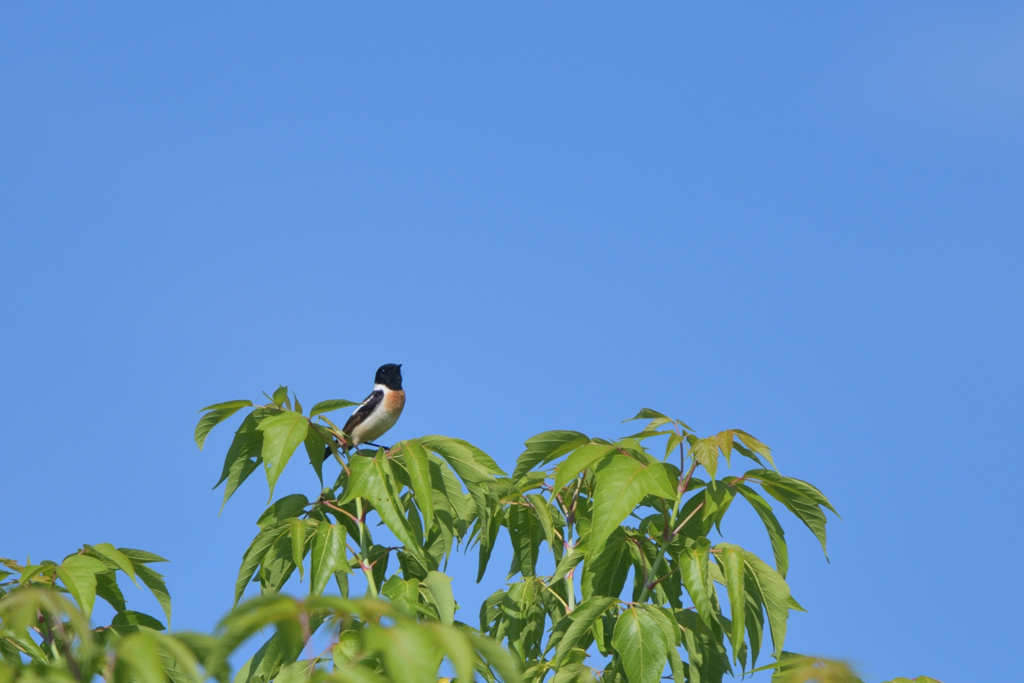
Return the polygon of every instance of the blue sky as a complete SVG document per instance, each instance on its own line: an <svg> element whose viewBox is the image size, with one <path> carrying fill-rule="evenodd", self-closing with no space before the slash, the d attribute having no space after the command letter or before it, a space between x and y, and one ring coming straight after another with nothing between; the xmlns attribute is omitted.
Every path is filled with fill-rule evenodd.
<svg viewBox="0 0 1024 683"><path fill-rule="evenodd" d="M782 472L816 483L845 518L829 523L829 564L809 534L788 517L793 593L810 612L792 616L786 649L852 660L870 681L928 673L948 681L1009 680L1019 639L1021 534L1019 503L1024 277L1024 11L1010 3L873 3L704 6L656 3L382 5L177 3L173 6L7 4L0 8L0 373L7 400L0 494L5 519L1 555L59 558L86 542L145 548L164 555L177 628L209 629L228 608L236 569L267 495L255 477L217 517L221 493L212 491L231 429L216 430L201 453L191 440L198 407L289 384L307 405L324 398L363 398L380 363L402 362L410 400L393 439L438 433L467 438L508 467L533 433L562 427L610 437L627 433L620 421L645 405L679 416L703 434L740 426L771 445ZM476 588L472 561L456 574L467 621L504 576L496 569ZM769 548L756 519L737 510L722 528L728 538L765 553ZM296 461L277 489L316 492L315 478Z"/></svg>

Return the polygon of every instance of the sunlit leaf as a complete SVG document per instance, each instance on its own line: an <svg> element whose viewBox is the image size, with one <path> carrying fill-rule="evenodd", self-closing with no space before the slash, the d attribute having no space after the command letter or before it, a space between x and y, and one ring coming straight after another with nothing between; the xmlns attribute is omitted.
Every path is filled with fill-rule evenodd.
<svg viewBox="0 0 1024 683"><path fill-rule="evenodd" d="M630 683L649 683L659 680L666 664L669 646L662 629L648 611L632 607L623 612L617 620L612 638L612 645L619 656L628 679Z"/></svg>
<svg viewBox="0 0 1024 683"><path fill-rule="evenodd" d="M310 412L310 418L339 409L359 405L357 402L341 399L334 399L319 402L313 406Z"/></svg>
<svg viewBox="0 0 1024 683"><path fill-rule="evenodd" d="M170 596L162 575L146 565L138 562L134 562L135 569L138 576L142 581L150 590L161 606L167 619L168 625L171 623L171 603Z"/></svg>
<svg viewBox="0 0 1024 683"><path fill-rule="evenodd" d="M744 580L744 560L741 549L727 544L721 544L717 547L722 551L715 556L723 570L731 611L731 638L734 661L739 657L740 649L743 644L745 628L745 610L746 602Z"/></svg>
<svg viewBox="0 0 1024 683"><path fill-rule="evenodd" d="M582 445L577 449L556 468L554 482L552 490L552 497L585 470L592 467L603 458L616 451L614 446L607 444L595 444Z"/></svg>
<svg viewBox="0 0 1024 683"><path fill-rule="evenodd" d="M709 558L710 542L705 538L700 538L694 547L683 549L679 556L679 565L682 582L690 596L697 611L706 624L712 624L716 619L716 614L713 609L712 600L714 588L709 572Z"/></svg>
<svg viewBox="0 0 1024 683"><path fill-rule="evenodd" d="M101 560L111 569L119 569L129 576L133 582L137 583L133 566L130 559L123 553L115 548L112 544L106 543L101 543L93 546L86 546L86 553Z"/></svg>
<svg viewBox="0 0 1024 683"><path fill-rule="evenodd" d="M236 400L212 405L202 409L200 412L210 411L200 419L195 429L194 438L201 451L207 436L214 426L227 419L243 407L253 406L252 402L247 400Z"/></svg>
<svg viewBox="0 0 1024 683"><path fill-rule="evenodd" d="M96 575L107 571L106 566L97 559L83 555L71 555L63 560L61 564L56 570L58 576L79 605L84 615L88 618L91 613L95 601L97 580Z"/></svg>
<svg viewBox="0 0 1024 683"><path fill-rule="evenodd" d="M410 478L416 501L424 517L424 532L428 532L433 522L434 509L429 456L418 440L410 440L400 443L399 447Z"/></svg>
<svg viewBox="0 0 1024 683"><path fill-rule="evenodd" d="M490 456L466 441L449 437L433 435L423 437L419 439L424 446L438 454L447 461L463 481L485 483L491 481L497 476L505 476L505 472L499 467Z"/></svg>
<svg viewBox="0 0 1024 683"><path fill-rule="evenodd" d="M762 521L768 533L772 546L777 570L784 579L788 571L788 551L785 539L785 533L779 521L774 514L769 503L754 490L743 484L733 486L751 505Z"/></svg>
<svg viewBox="0 0 1024 683"><path fill-rule="evenodd" d="M352 571L347 558L346 539L346 530L344 526L328 524L323 522L318 525L312 544L311 557L311 569L310 594L315 595L321 594L326 587L331 577L338 571Z"/></svg>
<svg viewBox="0 0 1024 683"><path fill-rule="evenodd" d="M277 480L298 445L304 441L308 430L309 423L306 417L294 411L284 411L279 414L263 419L256 428L264 434L261 454L265 467L271 498Z"/></svg>
<svg viewBox="0 0 1024 683"><path fill-rule="evenodd" d="M595 489L590 546L590 552L595 555L599 554L609 536L626 518L646 496L651 495L672 499L676 495L675 484L662 463L645 464L627 456L616 454L605 457L597 466L597 484Z"/></svg>

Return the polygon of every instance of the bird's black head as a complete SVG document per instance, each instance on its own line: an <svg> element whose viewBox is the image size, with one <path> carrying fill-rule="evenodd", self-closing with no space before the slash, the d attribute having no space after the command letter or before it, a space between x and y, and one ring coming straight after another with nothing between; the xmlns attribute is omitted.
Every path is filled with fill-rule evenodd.
<svg viewBox="0 0 1024 683"><path fill-rule="evenodd" d="M377 370L375 378L375 384L381 384L392 390L402 390L401 364L385 364Z"/></svg>

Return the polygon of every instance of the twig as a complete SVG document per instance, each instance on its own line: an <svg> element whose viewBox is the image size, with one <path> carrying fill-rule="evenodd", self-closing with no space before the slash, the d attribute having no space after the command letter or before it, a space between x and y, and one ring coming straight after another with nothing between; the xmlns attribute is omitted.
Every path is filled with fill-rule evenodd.
<svg viewBox="0 0 1024 683"><path fill-rule="evenodd" d="M701 503L697 505L693 511L686 517L672 533L673 537L677 535L686 524L700 509L704 507L706 501L702 501Z"/></svg>

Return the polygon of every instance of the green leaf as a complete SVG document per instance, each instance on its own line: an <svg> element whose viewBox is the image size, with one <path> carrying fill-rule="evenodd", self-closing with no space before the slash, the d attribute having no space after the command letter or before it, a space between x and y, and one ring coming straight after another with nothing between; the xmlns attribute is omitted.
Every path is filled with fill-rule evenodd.
<svg viewBox="0 0 1024 683"><path fill-rule="evenodd" d="M301 514L309 504L308 498L302 494L290 494L277 500L264 511L257 521L257 525L262 529L266 528L279 522L294 518Z"/></svg>
<svg viewBox="0 0 1024 683"><path fill-rule="evenodd" d="M311 465L316 473L321 486L323 486L323 477L322 472L327 446L327 442L321 432L317 425L311 423L304 441L304 446Z"/></svg>
<svg viewBox="0 0 1024 683"><path fill-rule="evenodd" d="M543 635L545 619L545 611L541 593L546 590L542 583L534 578L528 578L511 585L501 605L502 615L507 625L505 633L508 640L508 648L524 662L539 659L541 652L541 640Z"/></svg>
<svg viewBox="0 0 1024 683"><path fill-rule="evenodd" d="M102 598L112 606L115 611L122 611L127 609L125 599L116 581L116 575L114 570L110 570L103 573L96 574L97 585L96 586L96 593L97 597Z"/></svg>
<svg viewBox="0 0 1024 683"><path fill-rule="evenodd" d="M418 542L411 524L404 514L398 494L394 487L389 471L389 462L382 449L375 458L355 457L350 461L351 471L348 490L340 505L343 505L358 497L364 498L370 502L391 531L405 547L404 551L425 566L433 564ZM432 566L427 569L437 568Z"/></svg>
<svg viewBox="0 0 1024 683"><path fill-rule="evenodd" d="M557 581L563 578L585 558L587 550L587 543L582 543L570 549L561 559L556 566L555 572L549 580L547 585L552 585Z"/></svg>
<svg viewBox="0 0 1024 683"><path fill-rule="evenodd" d="M693 438L690 439L690 456L697 462L704 467L708 473L710 478L714 479L717 469L719 450L718 442L713 437L701 439Z"/></svg>
<svg viewBox="0 0 1024 683"><path fill-rule="evenodd" d="M749 478L759 479L776 487L790 491L816 504L828 509L839 517L838 513L821 491L808 482L794 478L780 475L776 472L764 469L758 469L745 472L744 477Z"/></svg>
<svg viewBox="0 0 1024 683"><path fill-rule="evenodd" d="M561 548L561 544L559 540L555 535L555 524L550 505L546 499L540 494L527 494L525 497L533 507L533 511L538 521L543 532L544 538L548 543L550 549L554 551Z"/></svg>
<svg viewBox="0 0 1024 683"><path fill-rule="evenodd" d="M765 458L774 468L775 466L771 453L771 449L767 446L749 434L738 429L731 430L740 441L749 449Z"/></svg>
<svg viewBox="0 0 1024 683"><path fill-rule="evenodd" d="M288 532L288 525L277 523L262 529L257 535L244 554L243 559L236 582L234 603L237 604L248 584L252 579L254 574L269 550L275 542Z"/></svg>
<svg viewBox="0 0 1024 683"><path fill-rule="evenodd" d="M587 442L589 438L584 434L574 431L554 430L535 435L525 442L526 450L519 456L511 478L516 482L539 465L545 464Z"/></svg>
<svg viewBox="0 0 1024 683"><path fill-rule="evenodd" d="M540 542L540 528L532 509L521 504L512 504L507 511L507 526L513 548L513 558L510 576L520 571L524 578L534 576L536 572L536 567Z"/></svg>
<svg viewBox="0 0 1024 683"><path fill-rule="evenodd" d="M497 476L505 476L505 472L497 465L493 459L481 450L464 440L441 436L432 435L419 438L420 442L427 448L436 453L447 461L463 481L470 482L484 483L492 481Z"/></svg>
<svg viewBox="0 0 1024 683"><path fill-rule="evenodd" d="M492 639L467 631L466 634L476 650L484 657L490 666L494 668L505 683L518 683L520 679L519 664L506 649L502 647Z"/></svg>
<svg viewBox="0 0 1024 683"><path fill-rule="evenodd" d="M821 492L806 482L779 475L769 470L760 469L747 472L743 477L757 479L766 493L780 502L808 527L819 541L827 559L826 538L826 526L827 520L824 513L819 506L823 506L835 512L835 510Z"/></svg>
<svg viewBox="0 0 1024 683"><path fill-rule="evenodd" d="M650 683L659 680L666 663L669 647L662 629L651 614L644 610L633 607L621 613L616 623L612 638L612 645L619 656L628 679L630 683Z"/></svg>
<svg viewBox="0 0 1024 683"><path fill-rule="evenodd" d="M226 455L221 477L215 485L214 489L222 483L227 480L222 507L237 489L251 474L262 461L261 453L263 442L263 433L257 430L258 422L271 412L263 409L256 409L246 416L236 433Z"/></svg>
<svg viewBox="0 0 1024 683"><path fill-rule="evenodd" d="M115 676L116 682L134 680L140 683L165 683L165 675L157 645L157 640L152 634L145 632L136 632L125 637L118 642L115 648L116 655Z"/></svg>
<svg viewBox="0 0 1024 683"><path fill-rule="evenodd" d="M452 578L438 571L429 571L424 583L439 614L441 623L451 626L453 623L456 604L451 586Z"/></svg>
<svg viewBox="0 0 1024 683"><path fill-rule="evenodd" d="M310 412L310 418L339 409L359 405L358 403L342 399L334 399L319 402L313 406Z"/></svg>
<svg viewBox="0 0 1024 683"><path fill-rule="evenodd" d="M616 452L615 446L595 443L581 446L574 451L567 459L558 465L555 472L555 478L552 491L552 498L583 471L594 466L598 462L610 454Z"/></svg>
<svg viewBox="0 0 1024 683"><path fill-rule="evenodd" d="M663 419L668 421L672 421L672 418L652 409L646 408L642 408L635 416L623 421L626 422L641 419Z"/></svg>
<svg viewBox="0 0 1024 683"><path fill-rule="evenodd" d="M424 519L424 534L428 533L432 525L434 512L433 495L433 487L431 482L430 461L427 452L417 440L411 440L400 443L400 450L410 478L416 502L423 513Z"/></svg>
<svg viewBox="0 0 1024 683"><path fill-rule="evenodd" d="M86 552L91 555L102 561L106 560L105 564L112 569L119 569L129 576L133 582L137 584L133 566L129 558L123 553L115 548L112 544L106 543L103 543L92 546L87 546Z"/></svg>
<svg viewBox="0 0 1024 683"><path fill-rule="evenodd" d="M426 632L421 628L412 625L396 624L396 627L387 630L375 626L369 627L364 641L369 651L383 652L384 667L390 681L397 683L436 683L438 661L435 657Z"/></svg>
<svg viewBox="0 0 1024 683"><path fill-rule="evenodd" d="M132 561L133 566L137 569L140 564L146 564L156 562L168 562L168 560L160 556L150 552L142 550L121 547L117 549Z"/></svg>
<svg viewBox="0 0 1024 683"><path fill-rule="evenodd" d="M689 657L688 668L691 678L689 683L721 683L723 677L726 672L731 672L728 655L723 646L721 632L713 629L706 625L697 613L691 610L676 610L676 619L682 629L684 645ZM712 563L711 567L718 567Z"/></svg>
<svg viewBox="0 0 1024 683"><path fill-rule="evenodd" d="M709 487L705 489L705 506L703 510L703 519L712 521L720 531L720 523L730 505L735 495L731 487L727 485L720 485L714 486L714 480Z"/></svg>
<svg viewBox="0 0 1024 683"><path fill-rule="evenodd" d="M321 522L318 526L314 536L311 554L311 574L310 595L317 595L321 594L334 574L339 571L350 572L351 568L347 558L346 537L346 528L342 525L334 525Z"/></svg>
<svg viewBox="0 0 1024 683"><path fill-rule="evenodd" d="M58 576L79 605L86 618L90 616L95 600L97 580L96 575L108 571L105 565L97 559L83 555L71 555L63 560L62 564L55 570Z"/></svg>
<svg viewBox="0 0 1024 683"><path fill-rule="evenodd" d="M689 665L683 662L677 650L673 648L669 648L669 662L672 673L673 683L690 683L691 679L689 671Z"/></svg>
<svg viewBox="0 0 1024 683"><path fill-rule="evenodd" d="M616 528L609 537L603 550L595 556L592 550L588 550L581 583L582 594L585 599L595 595L601 595L617 598L621 593L631 565L630 544L626 532L621 528Z"/></svg>
<svg viewBox="0 0 1024 683"><path fill-rule="evenodd" d="M651 495L674 500L676 493L675 483L663 465L657 462L646 464L624 455L616 454L608 456L599 463L596 469L597 483L595 488L590 546L590 552L594 555L599 554L609 536L628 516L646 496Z"/></svg>
<svg viewBox="0 0 1024 683"><path fill-rule="evenodd" d="M743 484L738 484L733 487L749 502L763 522L769 536L773 550L777 572L784 578L788 571L788 551L784 531L779 521L774 514L770 504L754 490Z"/></svg>
<svg viewBox="0 0 1024 683"><path fill-rule="evenodd" d="M617 602L616 598L601 596L597 596L581 601L575 609L560 620L553 630L552 636L549 640L547 648L556 647L555 656L555 667L575 647L585 647L589 644L584 642L588 636L595 621ZM555 633L563 634L556 641Z"/></svg>
<svg viewBox="0 0 1024 683"><path fill-rule="evenodd" d="M782 576L751 552L723 543L717 547L733 548L742 555L748 575L756 585L760 593L761 600L765 607L776 658L781 655L785 637L791 597L789 588Z"/></svg>
<svg viewBox="0 0 1024 683"><path fill-rule="evenodd" d="M666 446L665 456L666 460L670 456L671 452L677 448L682 443L684 439L683 435L674 432L669 435Z"/></svg>
<svg viewBox="0 0 1024 683"><path fill-rule="evenodd" d="M309 420L299 413L292 411L284 411L276 415L262 419L257 428L264 436L261 454L265 466L271 499L276 482L288 461L300 443L304 441L308 430Z"/></svg>
<svg viewBox="0 0 1024 683"><path fill-rule="evenodd" d="M471 644L467 638L459 629L438 627L431 624L430 630L439 646L447 655L456 671L459 683L474 683L474 662L476 658Z"/></svg>
<svg viewBox="0 0 1024 683"><path fill-rule="evenodd" d="M252 402L247 400L236 400L212 405L202 409L200 412L210 411L200 419L195 429L194 437L198 447L202 450L206 437L213 427L227 419L243 407L253 406Z"/></svg>
<svg viewBox="0 0 1024 683"><path fill-rule="evenodd" d="M716 556L723 570L730 606L732 621L731 641L734 661L738 659L744 638L746 597L744 583L744 559L740 548L726 544L721 544L716 548L722 550Z"/></svg>
<svg viewBox="0 0 1024 683"><path fill-rule="evenodd" d="M170 596L162 575L144 564L134 562L135 569L138 576L142 581L150 590L161 606L166 616L168 625L171 623L171 603Z"/></svg>
<svg viewBox="0 0 1024 683"><path fill-rule="evenodd" d="M148 629L158 631L162 631L166 630L165 626L152 616L142 613L130 610L124 610L118 612L114 617L111 624L119 633L125 634L143 629Z"/></svg>
<svg viewBox="0 0 1024 683"><path fill-rule="evenodd" d="M300 584L304 577L304 572L303 563L305 552L305 545L307 530L307 521L304 519L294 519L289 522L289 531L291 540L292 556L292 560L298 569L300 576Z"/></svg>
<svg viewBox="0 0 1024 683"><path fill-rule="evenodd" d="M272 400L277 406L282 407L289 403L288 394L288 386L279 386L273 393Z"/></svg>
<svg viewBox="0 0 1024 683"><path fill-rule="evenodd" d="M709 558L710 542L705 538L699 538L695 547L683 549L679 556L679 564L682 581L693 602L698 613L706 624L711 624L717 622L717 614L712 605L713 589L713 582L709 573Z"/></svg>

